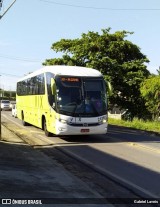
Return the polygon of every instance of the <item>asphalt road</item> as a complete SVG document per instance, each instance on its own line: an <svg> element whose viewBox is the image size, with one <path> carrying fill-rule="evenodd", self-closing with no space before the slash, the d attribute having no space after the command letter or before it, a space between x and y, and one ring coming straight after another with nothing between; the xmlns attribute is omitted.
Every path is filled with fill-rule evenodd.
<svg viewBox="0 0 160 207"><path fill-rule="evenodd" d="M16 124L18 132L22 134L30 133L34 135L35 139L33 145L36 145L36 140L38 140L37 145L39 148L41 140L45 141L68 153L77 157L77 159L82 160L90 165L91 165L112 178L122 183L139 194L148 198L160 198L160 154L160 136L156 136L152 134L146 133L142 131L130 129L114 126L109 126L108 134L104 135L80 136L56 137L52 137L48 138L44 136L44 132L40 129L33 126L29 126L25 127L21 125L21 121L12 117L11 116L11 112L2 112L2 118L12 125L12 123Z"/></svg>

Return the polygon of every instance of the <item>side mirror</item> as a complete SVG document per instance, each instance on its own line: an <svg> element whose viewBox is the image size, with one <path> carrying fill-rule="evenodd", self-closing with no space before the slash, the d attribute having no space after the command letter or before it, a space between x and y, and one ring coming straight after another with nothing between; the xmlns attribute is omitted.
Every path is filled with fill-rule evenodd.
<svg viewBox="0 0 160 207"><path fill-rule="evenodd" d="M51 89L52 95L56 95L56 84L54 79L52 77L51 80Z"/></svg>
<svg viewBox="0 0 160 207"><path fill-rule="evenodd" d="M108 94L111 96L113 92L112 87L110 82L105 80Z"/></svg>

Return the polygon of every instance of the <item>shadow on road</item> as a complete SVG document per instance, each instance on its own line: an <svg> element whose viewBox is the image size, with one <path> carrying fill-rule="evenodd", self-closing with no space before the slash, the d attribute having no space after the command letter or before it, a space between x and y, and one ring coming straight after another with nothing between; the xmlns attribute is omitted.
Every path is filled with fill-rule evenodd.
<svg viewBox="0 0 160 207"><path fill-rule="evenodd" d="M97 182L97 185L102 185L106 187L106 198L108 194L108 190L112 192L114 196L120 197L123 195L126 199L128 194L124 194L123 190L126 189L133 193L132 196L137 195L141 197L146 199L153 198L159 199L160 195L159 187L160 173L148 168L139 165L130 161L125 160L107 153L108 152L103 152L89 146L85 145L76 145L72 146L60 146L52 148L39 148L39 150L48 155L53 155L57 161L61 163L64 167L72 173L81 178L83 177L83 174L88 173L88 175L93 182ZM107 182L100 179L98 177L94 172L87 172L87 169L83 169L82 163L83 163L90 168L96 172L100 172L101 175L116 183L115 188ZM77 163L75 168L75 160L71 158L73 154L79 155L75 157L78 162ZM65 160L63 152L64 153L70 156L70 160ZM57 156L57 153L54 153L55 149L63 153ZM120 194L119 190L117 186L124 187ZM85 176L84 182L86 182L86 174Z"/></svg>
<svg viewBox="0 0 160 207"><path fill-rule="evenodd" d="M105 135L86 135L70 136L66 136L60 137L65 140L69 143L73 142L74 143L106 143L123 142L136 142L155 143L159 144L160 142L160 136L157 136L151 133L146 132L144 131L131 129L124 127L109 125L107 134Z"/></svg>

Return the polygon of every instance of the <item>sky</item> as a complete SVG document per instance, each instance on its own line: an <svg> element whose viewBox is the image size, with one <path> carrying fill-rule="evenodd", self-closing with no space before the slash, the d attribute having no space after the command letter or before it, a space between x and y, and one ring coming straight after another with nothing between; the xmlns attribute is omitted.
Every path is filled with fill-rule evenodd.
<svg viewBox="0 0 160 207"><path fill-rule="evenodd" d="M142 53L147 56L150 61L146 68L152 73L156 74L160 64L160 0L97 0L17 0L14 4L0 20L0 87L6 90L16 90L16 81L28 73L43 68L42 63L47 59L58 57L62 55L54 52L51 48L52 44L64 38L71 39L80 38L82 33L88 33L88 31L92 31L101 33L101 29L111 28L111 33L124 30L135 33L128 35L127 39L140 47ZM14 0L3 0L3 6L0 11L0 16L5 11Z"/></svg>

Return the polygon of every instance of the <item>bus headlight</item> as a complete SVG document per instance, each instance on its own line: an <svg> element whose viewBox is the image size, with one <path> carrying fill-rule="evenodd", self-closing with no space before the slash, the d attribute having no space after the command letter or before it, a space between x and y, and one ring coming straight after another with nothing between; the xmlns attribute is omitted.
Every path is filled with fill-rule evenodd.
<svg viewBox="0 0 160 207"><path fill-rule="evenodd" d="M103 123L106 123L108 121L105 119L103 119Z"/></svg>
<svg viewBox="0 0 160 207"><path fill-rule="evenodd" d="M107 123L107 116L103 116L103 117L98 118L98 122L99 124L103 124Z"/></svg>
<svg viewBox="0 0 160 207"><path fill-rule="evenodd" d="M107 123L108 119L108 115L104 115L103 118L103 123Z"/></svg>
<svg viewBox="0 0 160 207"><path fill-rule="evenodd" d="M67 120L61 119L59 119L59 123L60 122L64 124L67 124Z"/></svg>

